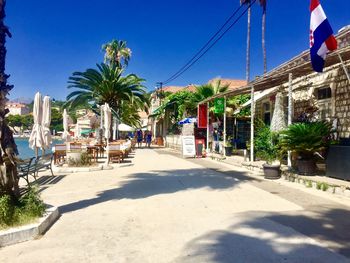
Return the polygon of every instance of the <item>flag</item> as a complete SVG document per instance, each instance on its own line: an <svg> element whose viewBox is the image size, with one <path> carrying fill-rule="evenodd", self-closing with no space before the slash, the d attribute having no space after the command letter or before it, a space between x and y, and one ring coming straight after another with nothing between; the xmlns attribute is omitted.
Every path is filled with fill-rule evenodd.
<svg viewBox="0 0 350 263"><path fill-rule="evenodd" d="M324 67L326 56L328 52L333 51L337 49L337 42L333 34L333 31L319 0L311 0L310 9L311 13L310 26L310 54L312 65L314 70L318 72L322 72Z"/></svg>
<svg viewBox="0 0 350 263"><path fill-rule="evenodd" d="M259 0L260 4L263 8L264 11L266 11L266 0Z"/></svg>
<svg viewBox="0 0 350 263"><path fill-rule="evenodd" d="M200 128L207 128L207 115L208 111L207 104L201 104L199 105L198 106L198 120L197 127Z"/></svg>

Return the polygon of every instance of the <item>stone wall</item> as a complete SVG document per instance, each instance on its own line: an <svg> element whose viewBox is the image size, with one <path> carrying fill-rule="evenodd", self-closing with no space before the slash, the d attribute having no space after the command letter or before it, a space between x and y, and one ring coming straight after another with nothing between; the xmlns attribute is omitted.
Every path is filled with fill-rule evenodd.
<svg viewBox="0 0 350 263"><path fill-rule="evenodd" d="M293 119L294 121L298 119L305 111L305 109L309 108L311 104L309 100L297 100L299 101L294 101L294 110Z"/></svg>
<svg viewBox="0 0 350 263"><path fill-rule="evenodd" d="M341 68L337 77L334 84L335 88L335 116L338 120L338 131L339 137L346 138L350 138L350 85L344 72ZM350 67L348 67L348 71L350 72Z"/></svg>
<svg viewBox="0 0 350 263"><path fill-rule="evenodd" d="M295 81L293 84L294 120L296 119L309 108L314 106L319 109L315 114L316 118L321 119L325 119L331 121L338 120L337 127L338 137L346 138L350 138L350 86L342 66L339 63L338 65L325 69L325 73L321 74L314 73L310 75ZM331 99L318 101L315 96L315 92L318 88L322 88L324 87L330 87L332 91L332 95ZM350 71L350 67L348 67L349 73Z"/></svg>
<svg viewBox="0 0 350 263"><path fill-rule="evenodd" d="M165 147L181 152L182 152L182 142L181 135L167 135L165 138Z"/></svg>

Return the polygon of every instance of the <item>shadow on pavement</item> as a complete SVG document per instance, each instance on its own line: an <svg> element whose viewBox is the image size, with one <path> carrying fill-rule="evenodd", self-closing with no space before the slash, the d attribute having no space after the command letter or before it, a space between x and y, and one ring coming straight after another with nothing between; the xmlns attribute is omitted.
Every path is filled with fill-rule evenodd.
<svg viewBox="0 0 350 263"><path fill-rule="evenodd" d="M39 188L38 193L42 192L48 188L48 186L56 184L62 180L66 175L53 176L51 175L46 175L44 176L39 176L37 180L34 182L32 182L33 184L38 186ZM23 195L28 191L28 187L26 186L22 187L21 186L20 193L22 195Z"/></svg>
<svg viewBox="0 0 350 263"><path fill-rule="evenodd" d="M328 230L325 230L325 224L332 223L329 218L334 216L345 215L350 216L348 211L331 210L326 213L318 216L324 216L318 222L319 228L310 226L310 218L302 216L296 216L274 215L266 216L261 214L255 217L253 213L247 213L246 216L234 219L236 221L229 229L212 231L187 243L184 249L183 256L175 262L218 262L222 263L241 262L266 262L270 263L277 262L316 262L320 263L325 262L350 262L339 253L350 258L349 249L349 237L343 240L341 236L335 238L334 242L338 242L339 247L333 246L321 242L317 243L298 233L301 233L311 238L318 237L323 237L329 239L329 235L339 230L344 233L346 229L337 229L336 225ZM294 222L302 222L303 228L307 229L309 226L309 231L301 231ZM333 253L323 245L325 245L340 254Z"/></svg>
<svg viewBox="0 0 350 263"><path fill-rule="evenodd" d="M342 209L334 209L320 208L319 211L314 211L310 214L304 215L287 214L269 215L267 218L280 224L290 227L303 234L321 241L326 242L328 247L349 258L350 258L350 211Z"/></svg>
<svg viewBox="0 0 350 263"><path fill-rule="evenodd" d="M213 190L221 190L231 188L242 182L243 181L213 171L208 169L202 168L204 169L184 169L163 171L152 171L148 173L136 173L129 176L122 182L120 187L100 192L95 198L78 201L74 203L68 204L60 207L60 213L66 213L71 212L104 202L112 200L129 199L140 199L162 194L169 194L190 189L209 188ZM255 180L251 178L245 178L245 180Z"/></svg>

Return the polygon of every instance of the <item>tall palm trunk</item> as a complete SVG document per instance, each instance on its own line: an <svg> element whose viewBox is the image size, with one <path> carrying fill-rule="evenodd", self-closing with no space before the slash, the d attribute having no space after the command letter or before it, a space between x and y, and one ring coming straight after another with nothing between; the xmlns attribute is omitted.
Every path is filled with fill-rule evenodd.
<svg viewBox="0 0 350 263"><path fill-rule="evenodd" d="M262 22L262 44L263 58L264 74L267 72L267 65L266 48L265 38L266 28L266 7L267 6L263 7Z"/></svg>
<svg viewBox="0 0 350 263"><path fill-rule="evenodd" d="M247 31L247 41L246 58L246 78L247 84L250 80L250 47L251 25L251 7L249 7L248 10L248 14ZM250 0L246 2L248 3L246 4L250 5Z"/></svg>
<svg viewBox="0 0 350 263"><path fill-rule="evenodd" d="M14 201L18 200L19 196L18 178L16 166L16 162L14 156L18 154L16 145L14 141L12 133L7 124L4 116L9 112L6 108L6 97L8 93L13 87L13 86L7 84L7 80L10 76L5 74L5 67L6 49L5 45L7 36L12 37L8 29L4 24L6 0L0 0L0 148L0 196L7 194L11 196Z"/></svg>

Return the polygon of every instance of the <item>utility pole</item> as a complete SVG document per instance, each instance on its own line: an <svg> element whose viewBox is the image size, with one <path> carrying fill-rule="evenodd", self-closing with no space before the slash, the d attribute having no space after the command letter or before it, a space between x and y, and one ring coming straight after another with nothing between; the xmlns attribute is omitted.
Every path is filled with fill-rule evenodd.
<svg viewBox="0 0 350 263"><path fill-rule="evenodd" d="M160 105L162 105L162 94L163 82L158 82L156 83L158 88L159 93Z"/></svg>

